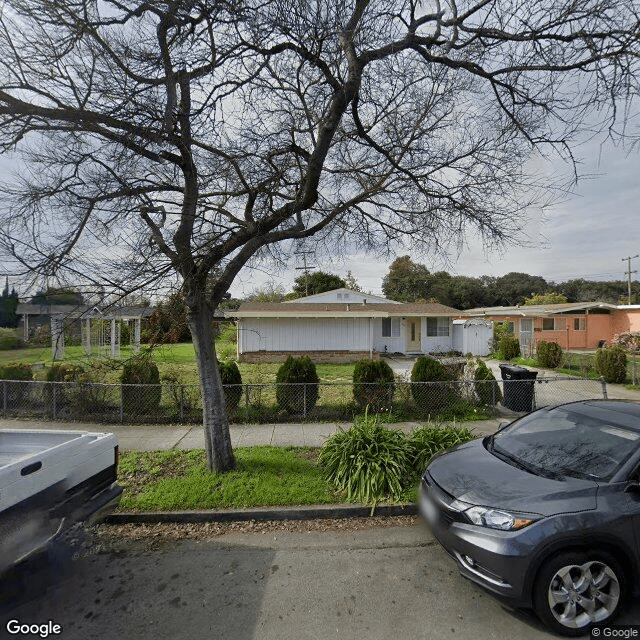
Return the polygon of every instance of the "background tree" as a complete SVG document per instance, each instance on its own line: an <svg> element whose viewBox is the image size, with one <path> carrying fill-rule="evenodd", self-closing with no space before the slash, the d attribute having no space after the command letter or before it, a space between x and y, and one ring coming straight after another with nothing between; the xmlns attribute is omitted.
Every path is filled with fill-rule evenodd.
<svg viewBox="0 0 640 640"><path fill-rule="evenodd" d="M0 327L13 328L18 327L18 318L16 311L19 300L18 295L14 287L10 292L8 278L6 278L5 286L0 297Z"/></svg>
<svg viewBox="0 0 640 640"><path fill-rule="evenodd" d="M183 292L198 364L209 467L222 471L235 466L209 319L243 265L314 236L332 250L397 248L404 241L437 253L459 248L465 233L479 234L488 246L517 238L527 208L546 202L549 181L530 173L534 152L571 158L570 149L585 124L616 130L616 117L629 111L615 106L637 95L637 8L634 0L528 0L444 0L433 10L417 0L271 0L237 3L214 0L161 0L130 5L117 0L4 0L0 17L0 151L13 153L30 167L5 185L0 229L4 250L15 269L93 281L125 293L174 274ZM216 274L213 288L205 287L212 268Z"/></svg>
<svg viewBox="0 0 640 640"><path fill-rule="evenodd" d="M525 273L515 272L511 272L494 280L488 291L488 296L492 301L494 306L514 306L523 303L524 299L535 294L543 294L550 288L545 279L539 276L532 276Z"/></svg>
<svg viewBox="0 0 640 640"><path fill-rule="evenodd" d="M548 292L544 294L536 294L524 299L523 304L529 306L533 305L556 304L568 303L567 298L563 294L552 292Z"/></svg>
<svg viewBox="0 0 640 640"><path fill-rule="evenodd" d="M183 294L179 291L171 294L158 304L149 317L145 337L150 344L167 344L185 342L191 342L191 336L187 316L188 311Z"/></svg>
<svg viewBox="0 0 640 640"><path fill-rule="evenodd" d="M30 300L31 304L46 305L80 305L84 304L83 293L70 288L49 288L44 291L38 291Z"/></svg>
<svg viewBox="0 0 640 640"><path fill-rule="evenodd" d="M245 299L249 302L282 302L285 298L285 291L283 285L277 285L273 282L269 282L261 287L253 289Z"/></svg>
<svg viewBox="0 0 640 640"><path fill-rule="evenodd" d="M358 292L362 292L362 290L356 279L353 275L350 269L344 279L345 284L344 286L350 290Z"/></svg>
<svg viewBox="0 0 640 640"><path fill-rule="evenodd" d="M430 285L430 273L426 266L422 264L414 263L408 254L395 259L390 266L388 274L384 276L382 283L382 290L385 297L401 302L412 302L421 298L425 299L429 297Z"/></svg>
<svg viewBox="0 0 640 640"><path fill-rule="evenodd" d="M335 289L346 287L346 283L343 279L336 275L320 271L314 271L316 272L306 273L294 279L293 293L298 297L303 297L308 295L312 295Z"/></svg>

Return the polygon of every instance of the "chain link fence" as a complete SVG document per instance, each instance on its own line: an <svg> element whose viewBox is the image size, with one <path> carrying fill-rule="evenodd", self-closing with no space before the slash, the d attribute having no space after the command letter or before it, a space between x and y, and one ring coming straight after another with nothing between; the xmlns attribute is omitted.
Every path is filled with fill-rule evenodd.
<svg viewBox="0 0 640 640"><path fill-rule="evenodd" d="M247 422L348 421L368 407L370 412L387 412L401 420L462 419L478 413L485 416L526 412L547 405L585 399L608 397L604 381L562 377L547 377L534 380L407 382L355 384L322 382L318 384L252 384L228 385L224 387L227 414L232 422ZM199 423L202 419L202 407L199 386L173 383L157 385L24 381L0 381L0 409L5 417L38 418L115 423Z"/></svg>

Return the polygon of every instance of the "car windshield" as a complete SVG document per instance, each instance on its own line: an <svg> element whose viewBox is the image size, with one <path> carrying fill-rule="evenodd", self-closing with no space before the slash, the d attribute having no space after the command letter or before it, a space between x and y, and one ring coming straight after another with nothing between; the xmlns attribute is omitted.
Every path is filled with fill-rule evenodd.
<svg viewBox="0 0 640 640"><path fill-rule="evenodd" d="M609 481L640 445L640 432L627 423L629 417L583 404L532 413L524 417L492 436L488 443L489 450L506 461L536 474L551 477L561 477L565 476L604 481Z"/></svg>

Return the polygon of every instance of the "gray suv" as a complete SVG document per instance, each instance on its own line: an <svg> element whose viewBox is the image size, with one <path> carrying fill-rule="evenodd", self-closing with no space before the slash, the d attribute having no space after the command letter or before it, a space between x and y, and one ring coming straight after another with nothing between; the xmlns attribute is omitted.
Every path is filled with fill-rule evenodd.
<svg viewBox="0 0 640 640"><path fill-rule="evenodd" d="M640 403L590 400L543 408L513 422L493 435L460 445L434 458L422 476L419 509L442 546L457 561L460 573L517 607L532 607L542 621L557 632L570 636L582 635L600 623L610 622L620 609L628 592L640 582Z"/></svg>

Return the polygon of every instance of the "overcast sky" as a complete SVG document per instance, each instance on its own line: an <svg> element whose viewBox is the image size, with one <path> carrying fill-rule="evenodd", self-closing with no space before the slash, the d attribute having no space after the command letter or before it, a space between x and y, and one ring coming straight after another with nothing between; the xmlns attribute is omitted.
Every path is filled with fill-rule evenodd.
<svg viewBox="0 0 640 640"><path fill-rule="evenodd" d="M412 255L413 260L424 264L432 271L445 270L452 274L477 277L485 274L499 276L514 271L542 276L548 281L559 282L575 278L598 280L626 279L627 262L623 258L640 254L640 157L636 151L628 151L608 143L594 142L579 150L583 160L580 173L593 177L581 180L571 195L546 212L546 221L533 212L524 229L532 247L514 247L501 252L484 253L478 240L470 239L459 257L451 256L449 263ZM352 255L341 261L313 265L320 269L343 276L350 270L363 290L381 294L382 280L394 258L380 260L374 256ZM265 268L242 272L233 284L232 293L240 298L270 281L290 291L294 278L301 274L302 261L293 259L286 270ZM631 260L631 270L640 270L640 258ZM397 255L412 254L409 249Z"/></svg>

